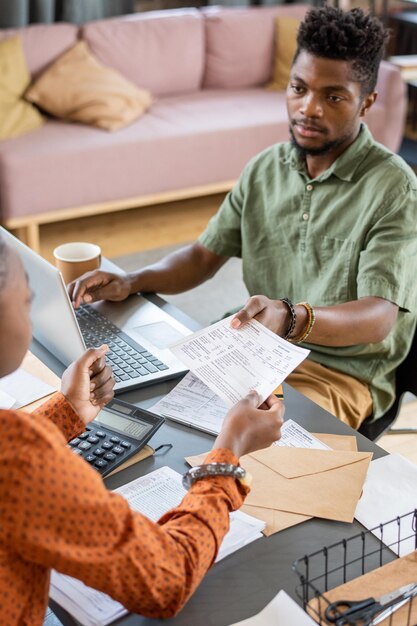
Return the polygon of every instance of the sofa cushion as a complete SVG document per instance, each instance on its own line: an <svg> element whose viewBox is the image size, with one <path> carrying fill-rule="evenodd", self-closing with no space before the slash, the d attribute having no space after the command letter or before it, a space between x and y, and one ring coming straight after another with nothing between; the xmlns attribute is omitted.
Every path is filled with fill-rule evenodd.
<svg viewBox="0 0 417 626"><path fill-rule="evenodd" d="M61 23L44 25L39 24L17 29L6 29L0 30L0 40L16 35L21 37L29 71L32 76L36 76L61 54L76 43L78 34L78 27L71 24Z"/></svg>
<svg viewBox="0 0 417 626"><path fill-rule="evenodd" d="M204 64L204 36L203 19L201 13L196 8L138 14L122 18L102 20L86 24L82 29L82 36L98 60L121 73L139 87L147 89L155 96L184 93L195 91L201 87Z"/></svg>
<svg viewBox="0 0 417 626"><path fill-rule="evenodd" d="M304 5L291 5L286 6L251 8L242 9L211 7L202 10L205 18L206 40L206 63L203 87L208 88L228 88L232 89L250 87L264 84L271 78L275 43L275 18L279 16L288 16L302 20L308 7Z"/></svg>
<svg viewBox="0 0 417 626"><path fill-rule="evenodd" d="M148 109L152 101L149 92L139 89L114 70L103 66L93 57L84 41L80 41L72 48L59 57L38 79L26 94L27 99L35 103L42 109L54 116L69 121L80 122L108 130L117 130L131 123Z"/></svg>
<svg viewBox="0 0 417 626"><path fill-rule="evenodd" d="M43 121L41 116L36 109L23 99L23 95L30 81L29 75L23 51L21 40L19 35L0 41L0 140L8 139L38 128L42 125Z"/></svg>
<svg viewBox="0 0 417 626"><path fill-rule="evenodd" d="M56 121L49 121L35 134L0 143L0 204L3 218L8 218L54 211L58 208L74 207L187 188L236 179L247 161L258 152L271 144L288 138L288 125L283 93L254 89L250 90L206 90L183 96L178 96L157 100L147 114L130 126L115 133L102 133L93 128Z"/></svg>
<svg viewBox="0 0 417 626"><path fill-rule="evenodd" d="M282 90L287 88L291 70L292 62L297 49L297 32L301 21L288 16L278 16L275 21L275 45L274 64L272 78L271 82L268 84L268 88Z"/></svg>

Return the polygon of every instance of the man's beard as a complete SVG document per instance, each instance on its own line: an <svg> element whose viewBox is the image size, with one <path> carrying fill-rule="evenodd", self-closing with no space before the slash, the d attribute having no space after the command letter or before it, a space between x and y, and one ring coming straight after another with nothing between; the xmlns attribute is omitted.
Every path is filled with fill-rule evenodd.
<svg viewBox="0 0 417 626"><path fill-rule="evenodd" d="M291 127L290 126L290 131L291 141L292 145L296 148L300 156L304 158L307 156L319 156L327 154L340 145L345 142L345 137L331 141L326 142L319 147L315 148L306 148L302 146L296 141L295 136Z"/></svg>

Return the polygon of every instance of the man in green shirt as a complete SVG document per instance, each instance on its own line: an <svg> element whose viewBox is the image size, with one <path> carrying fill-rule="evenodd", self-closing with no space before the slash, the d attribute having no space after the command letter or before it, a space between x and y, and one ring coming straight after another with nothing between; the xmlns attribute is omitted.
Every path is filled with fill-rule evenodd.
<svg viewBox="0 0 417 626"><path fill-rule="evenodd" d="M279 335L307 343L311 356L290 379L292 384L356 428L368 416L380 417L394 401L394 371L407 354L415 327L417 307L417 283L414 266L417 259L417 189L415 175L400 158L375 142L362 121L376 99L375 84L387 34L379 20L356 9L346 12L327 6L310 10L300 27L286 98L292 143L274 145L252 160L198 241L153 265L122 277L95 271L69 286L74 305L99 299L120 300L137 291L175 293L192 288L211 277L231 256L242 257L245 283L252 297L231 323L236 328L254 317Z"/></svg>

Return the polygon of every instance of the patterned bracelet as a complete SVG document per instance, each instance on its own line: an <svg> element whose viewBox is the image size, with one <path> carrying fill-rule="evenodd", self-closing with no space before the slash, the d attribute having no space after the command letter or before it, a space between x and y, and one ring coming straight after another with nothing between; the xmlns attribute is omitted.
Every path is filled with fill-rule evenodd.
<svg viewBox="0 0 417 626"><path fill-rule="evenodd" d="M286 298L281 298L280 301L286 304L289 309L291 317L290 323L283 337L286 340L290 339L294 330L296 323L297 318L295 310L293 303L289 299L285 297Z"/></svg>
<svg viewBox="0 0 417 626"><path fill-rule="evenodd" d="M304 342L309 336L313 328L316 319L314 311L312 307L309 303L305 302L301 302L296 304L296 306L302 306L306 309L308 316L308 320L305 328L303 332L300 337L293 338L295 342L298 343Z"/></svg>

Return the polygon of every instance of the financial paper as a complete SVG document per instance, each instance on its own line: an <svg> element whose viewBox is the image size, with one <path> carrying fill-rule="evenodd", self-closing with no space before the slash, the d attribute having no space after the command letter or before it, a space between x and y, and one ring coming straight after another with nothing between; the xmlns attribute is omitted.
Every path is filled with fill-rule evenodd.
<svg viewBox="0 0 417 626"><path fill-rule="evenodd" d="M309 351L283 339L255 320L251 321L238 329L234 329L230 326L232 315L173 344L170 349L186 366L230 407L243 398L252 388L258 392L262 403L307 356Z"/></svg>

